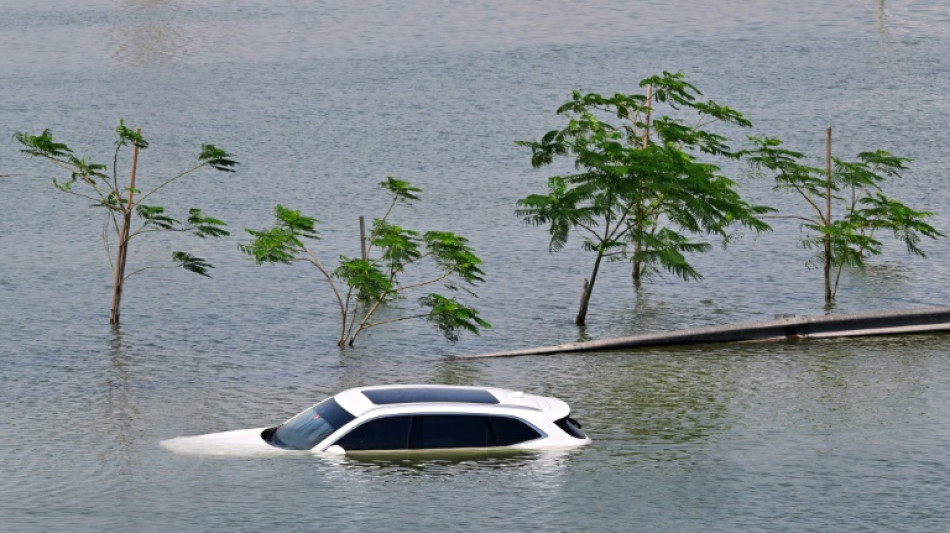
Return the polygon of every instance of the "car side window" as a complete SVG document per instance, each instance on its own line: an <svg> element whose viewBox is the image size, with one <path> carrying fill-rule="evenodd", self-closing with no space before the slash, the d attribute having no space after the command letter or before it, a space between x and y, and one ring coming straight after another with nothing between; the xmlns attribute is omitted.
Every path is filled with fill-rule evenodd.
<svg viewBox="0 0 950 533"><path fill-rule="evenodd" d="M494 446L508 446L536 439L543 436L537 429L518 419L510 417L496 416L488 416L486 417L492 432Z"/></svg>
<svg viewBox="0 0 950 533"><path fill-rule="evenodd" d="M490 447L490 432L484 416L478 415L417 414L413 418L409 449L479 448Z"/></svg>
<svg viewBox="0 0 950 533"><path fill-rule="evenodd" d="M370 420L352 430L334 443L347 451L374 450L403 450L407 448L409 439L409 431L412 417L408 415L383 417Z"/></svg>

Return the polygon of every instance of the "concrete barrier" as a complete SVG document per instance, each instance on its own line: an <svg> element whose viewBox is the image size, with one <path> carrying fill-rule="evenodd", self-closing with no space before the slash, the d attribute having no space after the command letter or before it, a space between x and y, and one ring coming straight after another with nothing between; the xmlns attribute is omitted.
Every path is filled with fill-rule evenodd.
<svg viewBox="0 0 950 533"><path fill-rule="evenodd" d="M579 342L466 356L454 356L455 359L472 359L534 355L546 355L570 352L583 352L665 346L678 346L698 344L745 342L762 342L795 339L904 334L950 331L950 306L909 310L811 316L781 316L773 320L757 322L653 333L595 341Z"/></svg>

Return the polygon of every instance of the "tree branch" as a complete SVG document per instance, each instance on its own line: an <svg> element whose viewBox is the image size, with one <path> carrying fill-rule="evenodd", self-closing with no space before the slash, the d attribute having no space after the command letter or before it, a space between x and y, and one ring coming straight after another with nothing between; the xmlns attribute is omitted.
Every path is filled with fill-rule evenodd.
<svg viewBox="0 0 950 533"><path fill-rule="evenodd" d="M153 194L175 181L207 165L207 163L201 163L167 180L143 195L139 197L138 202L140 204L144 203L145 200Z"/></svg>
<svg viewBox="0 0 950 533"><path fill-rule="evenodd" d="M425 314L416 315L401 317L394 318L371 323L367 323L362 329L368 329L380 325L402 321L415 319L424 318L429 315Z"/></svg>
<svg viewBox="0 0 950 533"><path fill-rule="evenodd" d="M451 276L451 272L445 272L441 276L426 281L395 287L392 291L393 293L397 293L439 282Z"/></svg>

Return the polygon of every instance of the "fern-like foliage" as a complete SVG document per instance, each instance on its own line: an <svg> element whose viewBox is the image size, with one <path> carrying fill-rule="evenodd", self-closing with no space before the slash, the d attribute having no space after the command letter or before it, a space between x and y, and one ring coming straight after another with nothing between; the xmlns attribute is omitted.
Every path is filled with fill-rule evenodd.
<svg viewBox="0 0 950 533"><path fill-rule="evenodd" d="M53 178L53 184L57 189L88 201L92 207L106 211L106 230L103 234L110 266L117 271L111 275L115 281L110 321L118 323L121 286L129 276L154 268L164 268L164 265L147 265L126 276L124 271L130 240L144 234L161 231L190 232L201 238L218 238L228 235L223 221L204 215L200 209L190 209L186 224L165 211L164 207L146 203L146 199L171 183L205 167L232 173L237 164L228 153L211 145L203 145L197 164L184 171L160 181L149 190L143 191L131 181L124 184L116 167L121 151L130 148L136 153L149 147L149 143L139 130L128 127L121 119L116 129L111 169L105 164L95 162L84 156L76 156L68 146L55 140L50 130L46 128L39 136L20 131L14 135L26 155L46 159L67 173L68 178L64 180ZM172 256L172 263L205 277L212 266L206 261L183 252L174 252ZM133 212L137 217L138 227L133 227ZM112 228L112 239L108 233Z"/></svg>
<svg viewBox="0 0 950 533"><path fill-rule="evenodd" d="M935 213L915 210L882 193L886 179L901 179L911 159L895 156L884 150L860 152L852 162L832 157L830 176L826 169L806 165L804 154L784 148L780 140L773 138L749 137L754 147L744 154L754 171L774 176L776 190L794 192L810 209L810 216L801 217L804 233L801 239L802 247L817 252L805 262L808 268L822 268L825 274L826 303L830 304L835 298L842 269L846 267L864 269L868 257L882 255L884 243L878 236L881 231L890 232L911 254L925 256L920 244L922 236L934 239L946 236L926 221ZM827 212L829 204L836 218ZM838 270L833 281L831 271Z"/></svg>
<svg viewBox="0 0 950 533"><path fill-rule="evenodd" d="M411 319L424 318L432 324L450 341L457 341L463 331L478 333L479 329L491 326L473 309L462 304L458 300L431 293L416 300L427 311L423 314L415 314L391 305L394 301L406 299L408 293L436 285L452 292L462 286L472 295L470 288L484 280L480 257L476 256L467 239L449 231L419 231L403 227L391 221L390 216L395 206L408 206L419 199L421 190L402 180L389 176L379 187L390 195L390 203L383 216L375 218L368 239L368 257L354 258L338 254L338 264L332 270L326 266L309 242L320 239L315 227L316 219L279 205L275 209L276 226L256 230L246 229L252 240L239 245L241 250L253 258L256 263L289 263L293 261L309 262L319 270L329 285L338 305L341 327L338 343L341 347L353 344L362 331L379 325ZM377 311L388 306L391 318L376 320Z"/></svg>
<svg viewBox="0 0 950 533"><path fill-rule="evenodd" d="M709 128L714 124L744 127L752 125L739 111L702 97L702 93L680 73L665 72L642 80L640 86L648 89L646 93L603 95L576 91L556 111L568 121L565 127L546 132L539 141L517 141L518 145L530 149L533 168L547 165L562 157L573 160L576 173L548 177L546 192L529 195L517 201L516 215L532 225L549 227L549 252L562 251L572 233L581 233L583 249L594 253L594 264L576 322L584 324L587 304L603 259L632 261L634 284L639 286L643 273L666 270L688 281L702 277L689 262L689 256L712 248L700 238L713 235L727 245L737 227L761 233L771 229L761 217L773 209L749 203L739 195L736 182L726 177L712 159L737 160L744 152L731 148L728 137ZM677 113L663 114L664 107Z"/></svg>
<svg viewBox="0 0 950 533"><path fill-rule="evenodd" d="M186 270L206 277L210 277L209 270L213 268L212 265L203 259L181 251L176 251L172 253L172 260Z"/></svg>

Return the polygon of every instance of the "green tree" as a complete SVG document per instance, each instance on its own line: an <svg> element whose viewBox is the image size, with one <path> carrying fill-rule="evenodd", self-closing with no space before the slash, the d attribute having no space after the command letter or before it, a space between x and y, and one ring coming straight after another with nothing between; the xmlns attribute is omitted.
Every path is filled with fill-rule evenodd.
<svg viewBox="0 0 950 533"><path fill-rule="evenodd" d="M800 241L805 248L819 251L806 263L810 267L823 267L825 302L830 306L835 299L843 267L863 268L868 257L882 254L883 242L877 238L880 232L890 232L894 238L903 243L909 253L920 256L926 255L919 246L922 235L934 239L945 235L926 222L934 213L914 210L899 201L886 196L882 191L883 183L889 178L901 178L911 159L894 156L883 150L859 153L853 162L831 157L831 132L829 128L826 169L812 167L803 163L804 154L784 148L780 139L749 137L756 147L748 152L748 161L755 170L774 174L775 190L793 192L807 204L810 216L781 215L786 218L799 219L806 232ZM835 220L833 211L843 214Z"/></svg>
<svg viewBox="0 0 950 533"><path fill-rule="evenodd" d="M424 313L406 313L402 310L389 309L388 318L374 319L379 311L410 293L434 285L453 291L461 289L474 296L473 292L467 288L483 281L480 259L474 254L466 239L451 232L441 231L420 232L404 228L390 222L390 216L397 205L409 205L419 199L420 189L389 176L380 186L392 196L384 215L374 220L365 257L355 258L340 255L337 268L331 270L305 242L321 239L315 227L319 220L279 205L275 209L276 225L262 230L245 230L254 238L250 243L240 245L240 249L252 257L258 264L275 263L307 262L316 267L329 284L339 309L340 325L339 346L352 345L362 331L383 324L412 319L423 318L436 327L448 340L455 342L464 330L478 335L480 328L490 328L489 323L479 317L478 311L459 302L456 298L434 293L423 294L417 301Z"/></svg>
<svg viewBox="0 0 950 533"><path fill-rule="evenodd" d="M165 267L149 264L130 273L125 273L129 243L135 237L154 232L189 232L201 238L218 238L228 235L223 221L204 215L200 209L190 208L185 223L166 214L164 207L143 203L152 195L176 180L206 167L225 172L234 172L236 163L228 153L212 145L203 145L195 163L187 169L163 181L143 195L135 185L139 149L147 149L148 143L138 130L130 130L121 120L117 128L112 170L108 171L108 166L77 157L67 145L55 141L49 129L36 136L23 132L13 135L24 147L21 151L30 156L47 159L69 173L69 179L63 182L53 179L54 186L62 191L93 202L92 207L104 210L106 215L102 235L105 251L112 270L114 285L109 323L118 324L120 320L121 296L125 281L134 275L150 269ZM212 265L203 259L182 251L173 251L171 255L172 264L206 277ZM133 152L132 168L128 183L121 181L116 170L121 150L131 145ZM133 228L132 219L133 211L141 223ZM110 227L116 238L115 244L110 238Z"/></svg>
<svg viewBox="0 0 950 533"><path fill-rule="evenodd" d="M548 177L547 192L519 199L517 214L533 225L548 225L551 233L550 252L562 250L572 230L582 235L584 249L595 254L593 269L585 285L575 323L584 325L590 299L603 259L631 261L634 286L639 289L644 275L664 269L688 281L702 278L686 256L712 248L701 236L714 235L729 243L734 225L761 232L771 228L758 217L771 209L749 204L738 195L735 182L724 176L717 165L708 161L715 158L736 159L740 154L729 147L726 138L708 129L714 122L743 127L751 125L741 113L712 101L700 99L701 93L680 74L663 73L640 81L647 94L616 94L611 97L577 92L556 111L569 120L564 128L547 132L539 141L518 141L519 145L531 148L533 167L548 165L558 157L573 158L575 173ZM661 105L672 114L651 120Z"/></svg>

